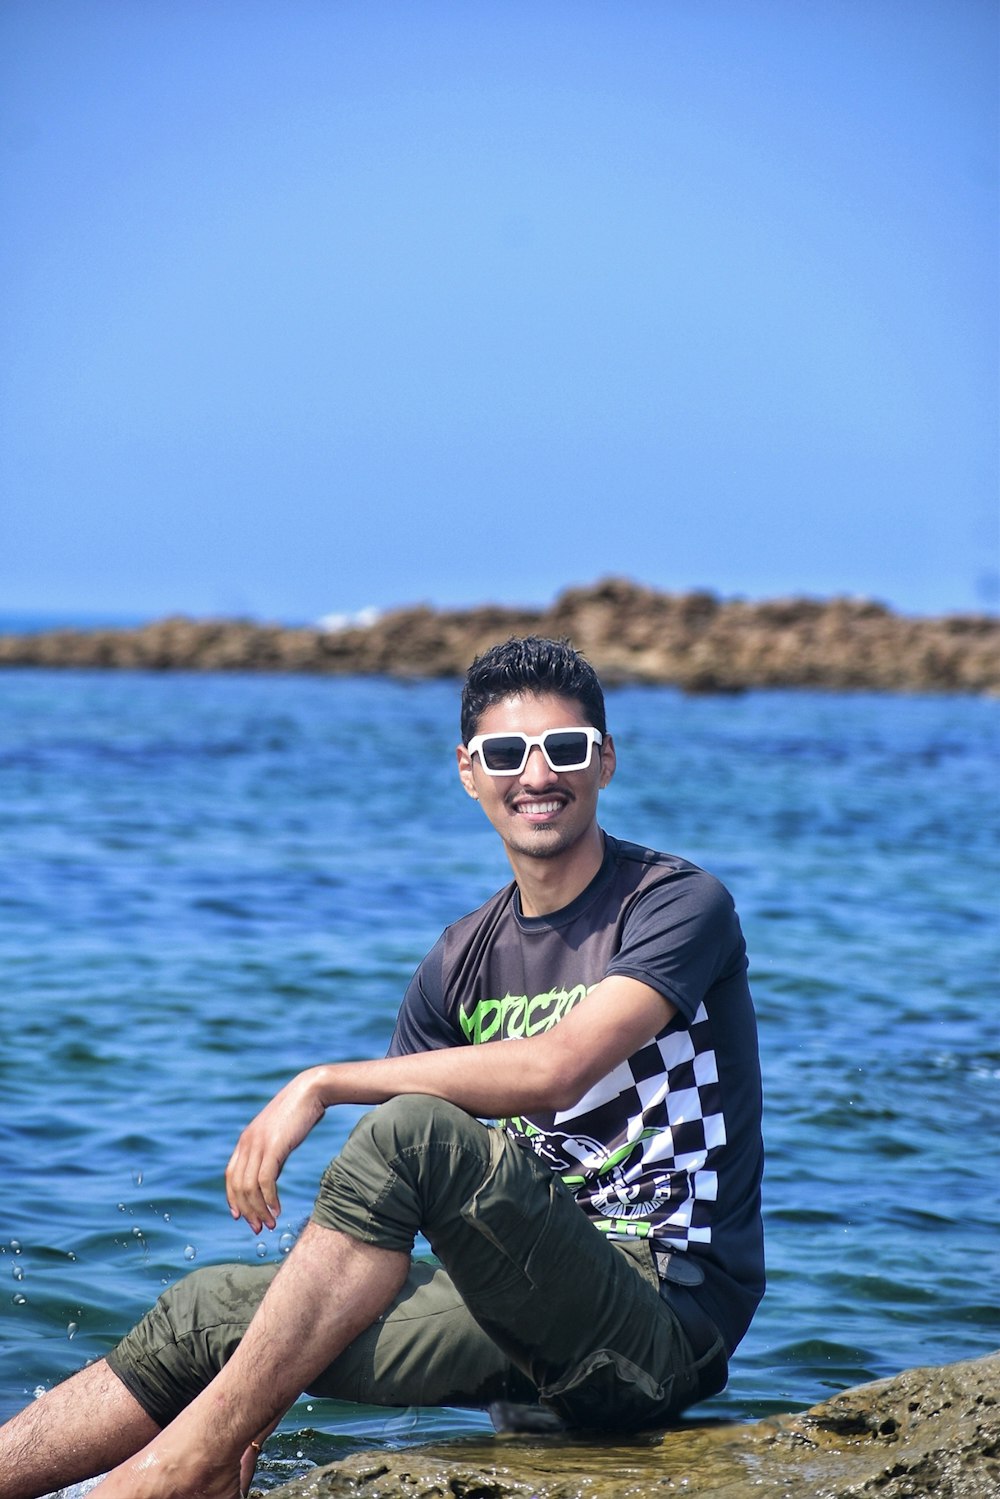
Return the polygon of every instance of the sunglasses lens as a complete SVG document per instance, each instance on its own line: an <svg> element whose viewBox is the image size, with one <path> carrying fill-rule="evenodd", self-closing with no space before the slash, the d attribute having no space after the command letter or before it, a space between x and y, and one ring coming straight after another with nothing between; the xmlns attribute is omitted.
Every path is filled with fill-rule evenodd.
<svg viewBox="0 0 1000 1499"><path fill-rule="evenodd" d="M492 735L483 742L481 753L484 765L489 770L495 772L513 772L519 769L525 756L526 741L523 735Z"/></svg>
<svg viewBox="0 0 1000 1499"><path fill-rule="evenodd" d="M586 733L576 730L550 732L545 737L544 746L547 757L551 765L557 768L582 767L589 759L590 742Z"/></svg>

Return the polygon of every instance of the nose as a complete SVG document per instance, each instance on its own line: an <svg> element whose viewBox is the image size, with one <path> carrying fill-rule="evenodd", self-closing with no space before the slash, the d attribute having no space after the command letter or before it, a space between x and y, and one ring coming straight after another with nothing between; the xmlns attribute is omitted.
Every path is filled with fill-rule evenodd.
<svg viewBox="0 0 1000 1499"><path fill-rule="evenodd" d="M527 786L534 788L547 785L557 778L557 773L551 769L539 745L534 745L529 752L528 758L520 776L520 781Z"/></svg>

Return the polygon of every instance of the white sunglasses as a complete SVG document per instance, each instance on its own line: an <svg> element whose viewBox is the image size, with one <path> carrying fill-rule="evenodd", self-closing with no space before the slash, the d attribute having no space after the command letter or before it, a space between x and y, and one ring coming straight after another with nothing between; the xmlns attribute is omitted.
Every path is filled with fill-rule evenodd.
<svg viewBox="0 0 1000 1499"><path fill-rule="evenodd" d="M597 729L590 726L552 729L538 736L529 736L522 733L488 733L471 738L467 747L470 756L479 753L482 767L490 776L512 776L520 774L525 768L532 747L539 746L550 769L555 772L583 770L590 764L593 745L602 743L603 736Z"/></svg>

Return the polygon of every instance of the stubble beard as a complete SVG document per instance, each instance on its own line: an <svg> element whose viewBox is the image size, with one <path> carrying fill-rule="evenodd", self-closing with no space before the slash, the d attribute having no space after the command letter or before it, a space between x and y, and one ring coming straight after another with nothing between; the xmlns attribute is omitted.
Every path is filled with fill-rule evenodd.
<svg viewBox="0 0 1000 1499"><path fill-rule="evenodd" d="M527 827L516 828L513 834L507 841L512 852L527 857L546 861L562 856L573 848L580 840L583 835L582 830L572 834L567 830L549 825L531 828Z"/></svg>

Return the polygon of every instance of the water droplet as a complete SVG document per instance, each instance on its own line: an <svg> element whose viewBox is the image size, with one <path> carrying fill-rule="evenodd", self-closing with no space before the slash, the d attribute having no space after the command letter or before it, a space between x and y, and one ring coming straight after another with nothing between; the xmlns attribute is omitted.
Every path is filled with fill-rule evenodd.
<svg viewBox="0 0 1000 1499"><path fill-rule="evenodd" d="M14 1254L19 1255L22 1251L22 1247L20 1241L13 1239L10 1242L10 1247Z"/></svg>
<svg viewBox="0 0 1000 1499"><path fill-rule="evenodd" d="M46 1392L46 1387L41 1385L35 1387L32 1393L35 1399L41 1398Z"/></svg>
<svg viewBox="0 0 1000 1499"><path fill-rule="evenodd" d="M132 1230L132 1235L140 1239L143 1239L143 1235L141 1230L138 1226L134 1226Z"/></svg>
<svg viewBox="0 0 1000 1499"><path fill-rule="evenodd" d="M295 1235L289 1231L281 1235L279 1242L279 1248L282 1254L288 1254L295 1243Z"/></svg>
<svg viewBox="0 0 1000 1499"><path fill-rule="evenodd" d="M190 1261L195 1259L197 1251L193 1245L189 1244L184 1248L184 1255L185 1259Z"/></svg>
<svg viewBox="0 0 1000 1499"><path fill-rule="evenodd" d="M18 1265L14 1265L12 1268L12 1275L15 1280L20 1281L24 1279L24 1270L22 1266Z"/></svg>
<svg viewBox="0 0 1000 1499"><path fill-rule="evenodd" d="M266 1257L267 1251L266 1245L262 1242L258 1242L256 1246L256 1254L258 1258L262 1259Z"/></svg>
<svg viewBox="0 0 1000 1499"><path fill-rule="evenodd" d="M126 1212L126 1206L122 1201L117 1204L118 1211L122 1212Z"/></svg>
<svg viewBox="0 0 1000 1499"><path fill-rule="evenodd" d="M68 1259L72 1261L76 1261L77 1257L74 1251L68 1251L67 1254Z"/></svg>
<svg viewBox="0 0 1000 1499"><path fill-rule="evenodd" d="M70 1341L74 1338L78 1329L78 1324L72 1321L67 1324L67 1337Z"/></svg>
<svg viewBox="0 0 1000 1499"><path fill-rule="evenodd" d="M143 1174L142 1169L132 1172L132 1180L134 1184L138 1186L142 1184L143 1178Z"/></svg>
<svg viewBox="0 0 1000 1499"><path fill-rule="evenodd" d="M21 1293L15 1293L12 1297L12 1302L16 1305L22 1305L26 1304L27 1298Z"/></svg>
<svg viewBox="0 0 1000 1499"><path fill-rule="evenodd" d="M163 1222L170 1222L170 1215L168 1211L163 1214Z"/></svg>
<svg viewBox="0 0 1000 1499"><path fill-rule="evenodd" d="M306 1408L307 1412L313 1412L314 1408L312 1404L307 1404Z"/></svg>

